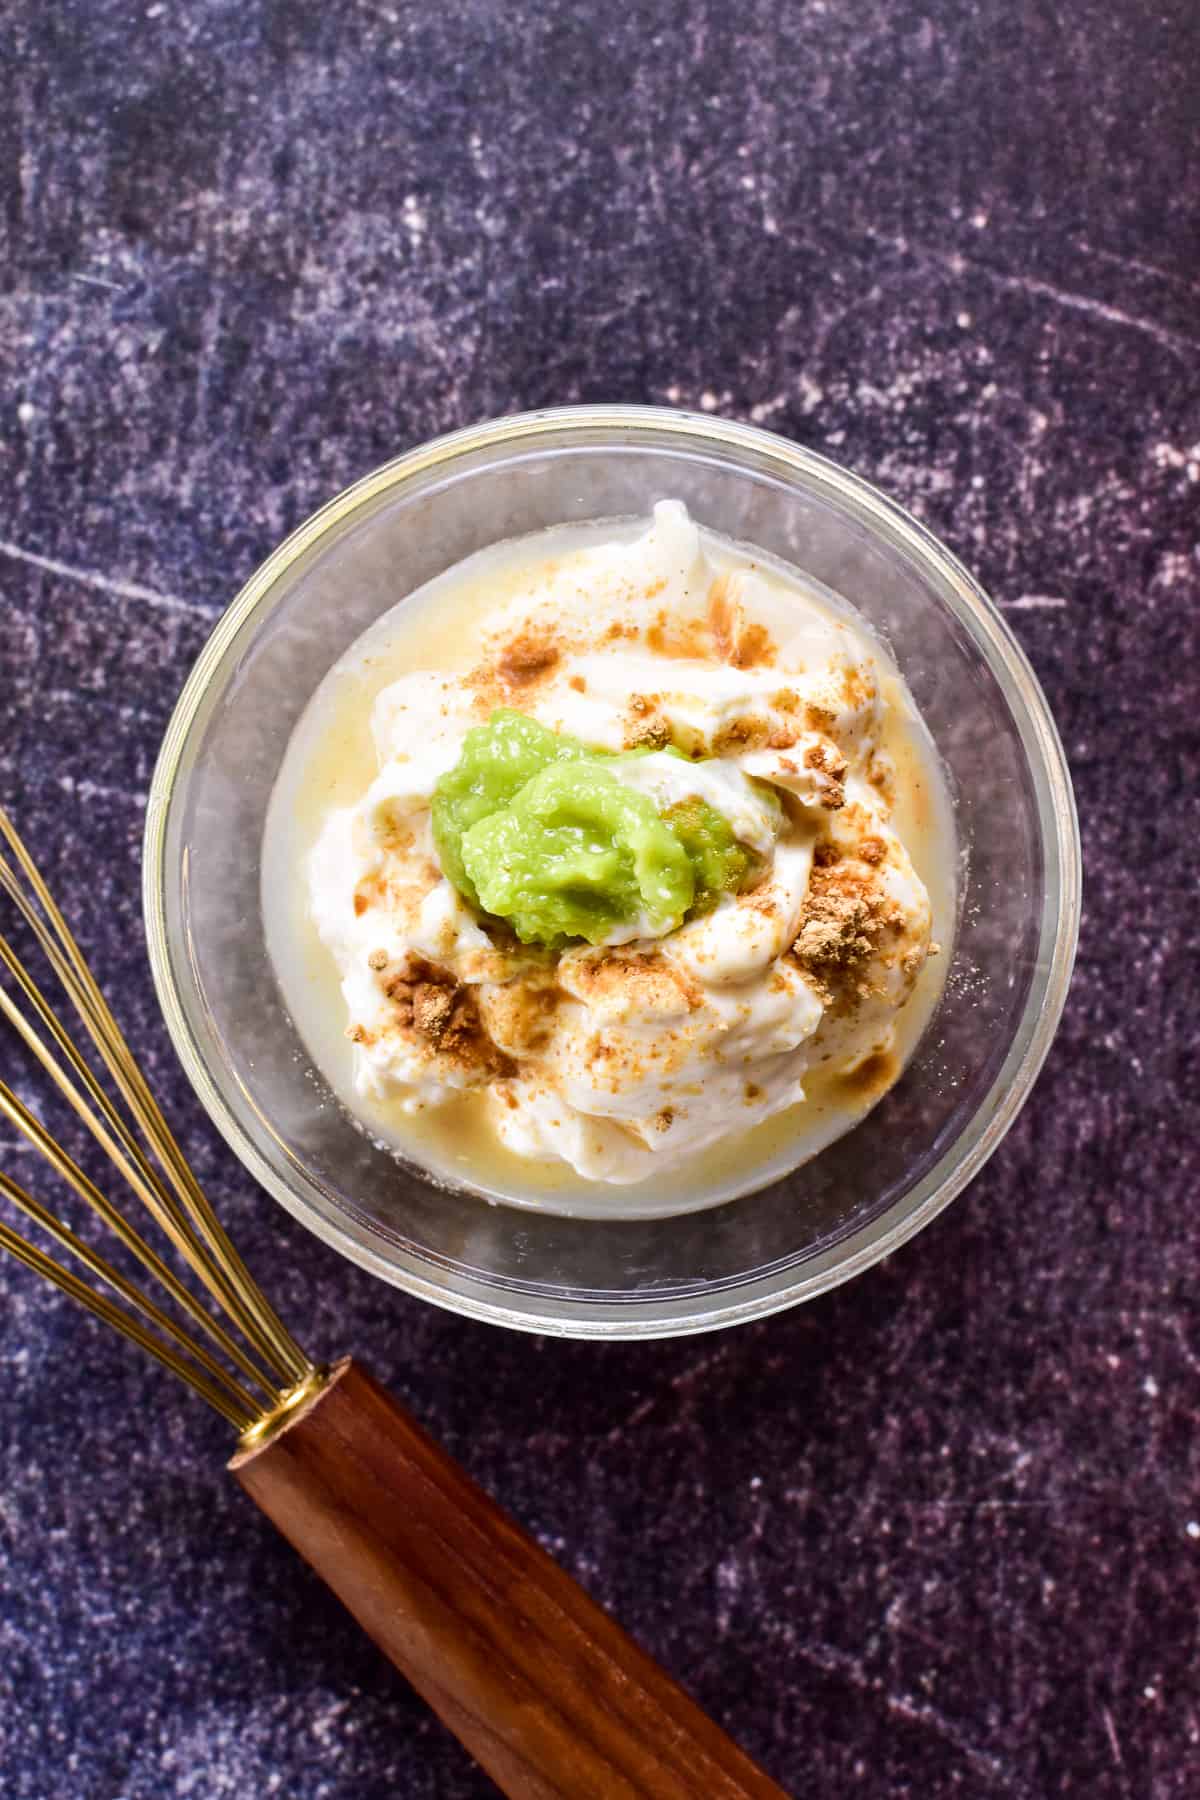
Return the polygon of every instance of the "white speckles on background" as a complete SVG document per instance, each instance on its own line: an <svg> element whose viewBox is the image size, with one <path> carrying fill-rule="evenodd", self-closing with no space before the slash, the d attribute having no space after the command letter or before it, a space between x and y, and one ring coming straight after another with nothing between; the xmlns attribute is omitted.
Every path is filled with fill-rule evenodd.
<svg viewBox="0 0 1200 1800"><path fill-rule="evenodd" d="M1200 783L1196 704L1200 443L1194 6L986 1L956 9L838 0L623 0L621 7L198 0L188 8L67 0L14 10L0 139L11 171L0 330L0 797L28 831L213 1199L280 1304L323 1355L359 1348L466 1464L794 1791L819 1795L1190 1800L1200 1786L1195 1644L1200 1346L1192 1273L1200 1264L1195 1151L1179 1127L1195 1102L1195 831L1179 812ZM754 421L858 469L941 534L997 599L1046 686L1074 767L1085 843L1087 913L1072 1002L1038 1089L984 1175L916 1245L810 1308L707 1342L580 1345L512 1337L424 1308L337 1259L257 1193L206 1124L169 1050L144 961L138 883L145 789L170 709L217 613L278 539L349 480L435 433L524 407L644 399ZM289 1800L479 1800L494 1791L222 1474L223 1429L21 1270L0 1266L0 1792L10 1800L172 1800L277 1793Z"/></svg>

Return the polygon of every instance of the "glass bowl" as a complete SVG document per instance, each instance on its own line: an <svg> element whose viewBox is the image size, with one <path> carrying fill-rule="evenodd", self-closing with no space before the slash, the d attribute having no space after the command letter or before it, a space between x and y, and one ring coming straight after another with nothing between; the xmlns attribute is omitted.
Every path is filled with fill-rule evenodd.
<svg viewBox="0 0 1200 1800"><path fill-rule="evenodd" d="M206 1109L252 1175L303 1223L355 1262L413 1293L456 1311L521 1329L578 1336L635 1337L688 1333L748 1320L809 1298L865 1269L927 1224L978 1171L1013 1121L1047 1052L1065 1000L1078 932L1080 847L1066 760L1039 684L998 612L961 565L916 521L868 485L822 458L761 430L671 410L613 406L549 410L459 431L392 461L330 502L264 562L219 622L185 686L162 747L148 803L143 896L153 974L173 1042ZM901 1079L861 1124L814 1159L764 1188L713 1208L656 1219L574 1219L487 1203L470 1193L437 1188L358 1131L315 1069L281 1002L266 954L260 899L260 848L268 799L293 726L328 668L386 608L460 559L503 538L569 521L644 514L657 497L679 497L701 524L785 558L853 603L890 644L943 757L955 793L961 866L958 932L941 1006Z"/></svg>

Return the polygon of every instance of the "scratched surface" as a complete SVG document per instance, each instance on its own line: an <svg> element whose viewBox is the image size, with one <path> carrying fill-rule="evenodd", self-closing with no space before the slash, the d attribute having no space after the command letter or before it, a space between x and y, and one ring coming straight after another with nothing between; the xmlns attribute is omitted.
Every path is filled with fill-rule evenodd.
<svg viewBox="0 0 1200 1800"><path fill-rule="evenodd" d="M43 858L218 1206L318 1353L358 1347L477 1475L798 1795L1184 1797L1200 1792L1196 1627L1200 1538L1196 1186L1195 892L1200 346L1200 15L1187 0L988 0L651 3L196 0L190 7L89 0L7 6L0 146L0 789ZM435 432L524 406L616 398L686 404L764 423L874 478L939 530L999 598L1049 691L1077 778L1089 874L1080 967L1063 1033L1020 1125L967 1196L888 1264L810 1308L722 1338L624 1348L539 1342L456 1321L373 1283L255 1197L201 1118L168 1049L145 967L138 908L139 842L149 771L175 696L219 609L282 533L353 476ZM148 1800L278 1793L292 1800L480 1800L491 1789L221 1475L223 1429L20 1270L0 1270L0 1790L10 1800ZM5 1141L3 1165L28 1174L31 1159Z"/></svg>

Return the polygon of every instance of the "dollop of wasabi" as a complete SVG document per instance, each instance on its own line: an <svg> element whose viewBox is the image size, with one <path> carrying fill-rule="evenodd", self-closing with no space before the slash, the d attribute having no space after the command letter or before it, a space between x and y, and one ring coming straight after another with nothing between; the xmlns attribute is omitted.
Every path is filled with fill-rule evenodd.
<svg viewBox="0 0 1200 1800"><path fill-rule="evenodd" d="M592 755L583 744L565 734L556 733L512 709L496 709L486 724L471 729L466 735L459 761L436 782L431 812L434 843L444 874L465 897L478 905L480 899L460 853L464 835L473 825L505 808L533 777L556 762L577 761Z"/></svg>
<svg viewBox="0 0 1200 1800"><path fill-rule="evenodd" d="M506 807L470 827L462 841L462 859L485 911L509 920L521 941L554 944L573 938L602 943L618 927L644 916L646 935L660 935L680 924L694 897L693 870L683 846L647 796L624 787L605 764L590 759L552 765L530 780Z"/></svg>
<svg viewBox="0 0 1200 1800"><path fill-rule="evenodd" d="M681 801L660 812L650 796L621 783L619 767L631 757L594 749L504 708L467 734L459 762L438 781L432 801L433 838L443 871L456 888L484 912L507 921L522 941L557 948L574 939L598 944L631 927L638 936L663 936L694 914L712 909L723 893L743 888L760 865L756 854L738 841L727 818L698 796Z"/></svg>
<svg viewBox="0 0 1200 1800"><path fill-rule="evenodd" d="M679 840L692 867L695 890L689 912L694 916L712 911L724 892L736 892L746 886L759 865L759 859L753 851L738 841L728 820L705 800L694 797L673 804L663 815L664 822Z"/></svg>

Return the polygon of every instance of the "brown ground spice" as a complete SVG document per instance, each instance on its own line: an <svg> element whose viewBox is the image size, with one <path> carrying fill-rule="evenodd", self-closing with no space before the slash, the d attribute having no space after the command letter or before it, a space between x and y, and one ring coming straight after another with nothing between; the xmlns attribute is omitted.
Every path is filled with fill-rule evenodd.
<svg viewBox="0 0 1200 1800"><path fill-rule="evenodd" d="M870 990L864 984L865 965L874 957L883 938L903 922L903 909L885 893L871 868L840 859L835 846L827 843L818 847L798 931L790 952L827 1003L850 1004Z"/></svg>
<svg viewBox="0 0 1200 1800"><path fill-rule="evenodd" d="M449 972L417 956L412 956L385 981L383 990L396 1009L396 1025L426 1039L436 1052L461 1066L492 1078L513 1073L512 1061L499 1050L482 1025L475 996L469 986L457 983Z"/></svg>

